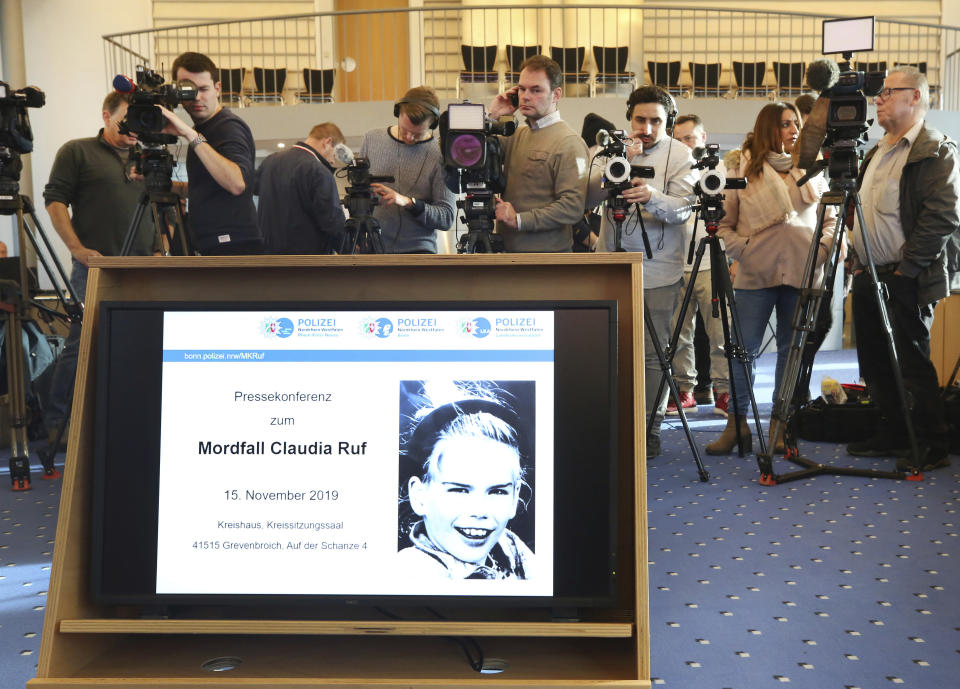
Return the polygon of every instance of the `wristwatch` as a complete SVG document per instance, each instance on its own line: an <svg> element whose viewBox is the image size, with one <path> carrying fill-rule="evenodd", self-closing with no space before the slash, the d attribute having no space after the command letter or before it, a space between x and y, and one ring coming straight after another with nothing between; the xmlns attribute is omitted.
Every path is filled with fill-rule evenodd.
<svg viewBox="0 0 960 689"><path fill-rule="evenodd" d="M207 141L202 134L198 134L197 137L190 141L189 146L190 150L195 150L200 144L207 143Z"/></svg>

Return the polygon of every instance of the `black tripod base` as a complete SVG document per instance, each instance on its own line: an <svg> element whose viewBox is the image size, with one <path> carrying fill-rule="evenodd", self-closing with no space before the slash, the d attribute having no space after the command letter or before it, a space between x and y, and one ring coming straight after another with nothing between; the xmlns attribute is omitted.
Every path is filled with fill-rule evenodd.
<svg viewBox="0 0 960 689"><path fill-rule="evenodd" d="M856 476L860 477L902 480L922 480L922 474L908 474L898 471L891 472L850 467L842 467L819 463L796 454L796 450L788 451L786 459L804 468L800 470L781 474L772 473L772 456L762 454L758 455L758 461L761 467L761 475L759 481L760 485L771 486L819 475Z"/></svg>
<svg viewBox="0 0 960 689"><path fill-rule="evenodd" d="M29 461L27 457L11 457L9 461L10 473L13 491L25 491L31 489L31 481Z"/></svg>

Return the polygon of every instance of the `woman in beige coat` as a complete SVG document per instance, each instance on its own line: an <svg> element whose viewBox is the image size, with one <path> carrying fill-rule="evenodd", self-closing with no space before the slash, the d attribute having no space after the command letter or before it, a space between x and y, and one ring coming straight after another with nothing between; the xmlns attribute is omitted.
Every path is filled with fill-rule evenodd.
<svg viewBox="0 0 960 689"><path fill-rule="evenodd" d="M789 103L770 103L759 112L753 131L746 136L741 155L739 174L732 170L729 175L747 177L746 189L727 191L724 207L727 214L720 223L719 236L724 240L728 257L739 263L733 285L744 346L753 359L758 355L765 329L772 312L777 314L776 338L777 350L775 397L779 389L792 338L794 313L816 224L820 197L828 185L820 176L798 187L797 182L805 173L796 166L792 153L802 123L795 106ZM746 422L749 403L743 367L736 365L733 371L734 409L721 436L705 448L709 454L727 454L736 444L737 425L750 450L751 434ZM828 256L834 230L835 214L829 206L818 258L818 272ZM751 360L749 385L753 385L756 364Z"/></svg>

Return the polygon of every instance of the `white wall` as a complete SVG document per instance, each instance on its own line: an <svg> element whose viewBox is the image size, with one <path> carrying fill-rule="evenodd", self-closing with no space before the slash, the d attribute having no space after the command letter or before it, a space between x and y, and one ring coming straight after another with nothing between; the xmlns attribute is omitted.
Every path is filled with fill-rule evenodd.
<svg viewBox="0 0 960 689"><path fill-rule="evenodd" d="M35 148L32 154L34 201L38 208L38 217L52 239L56 234L43 208L42 193L57 150L65 142L71 139L95 135L102 125L101 108L112 75L105 74L102 34L147 28L151 26L151 0L45 0L41 2L27 0L22 3L26 72L26 81L43 89L46 95L46 104L44 108L29 110L35 141ZM69 252L57 241L62 250L58 254L68 267Z"/></svg>

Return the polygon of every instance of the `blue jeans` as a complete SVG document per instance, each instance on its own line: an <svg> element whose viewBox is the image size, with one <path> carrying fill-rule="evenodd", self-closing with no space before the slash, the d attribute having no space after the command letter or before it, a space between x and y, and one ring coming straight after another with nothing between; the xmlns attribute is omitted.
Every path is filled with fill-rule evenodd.
<svg viewBox="0 0 960 689"><path fill-rule="evenodd" d="M756 373L756 361L770 316L775 308L777 317L776 330L777 357L776 364L774 398L778 395L785 364L788 357L793 335L793 324L794 314L799 295L799 290L788 285L755 290L735 289L735 297L739 319L743 337L743 345L751 357L749 383L752 387ZM735 394L734 406L736 414L745 415L750 411L747 385L742 366L736 361L733 366Z"/></svg>
<svg viewBox="0 0 960 689"><path fill-rule="evenodd" d="M56 427L69 413L76 372L81 326L80 322L73 322L70 326L63 350L57 361L51 383L50 400L44 418L46 426L51 429ZM78 261L73 260L70 280L78 297L85 300L88 268Z"/></svg>

